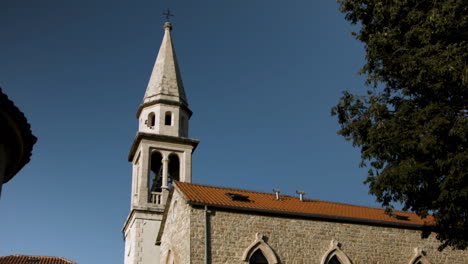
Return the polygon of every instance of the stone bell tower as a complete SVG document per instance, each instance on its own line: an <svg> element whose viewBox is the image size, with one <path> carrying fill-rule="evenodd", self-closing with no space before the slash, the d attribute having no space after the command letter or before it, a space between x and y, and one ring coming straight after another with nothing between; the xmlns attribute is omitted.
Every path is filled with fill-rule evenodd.
<svg viewBox="0 0 468 264"><path fill-rule="evenodd" d="M139 126L138 131L131 148L128 159L133 165L131 200L131 209L123 229L125 244L125 264L134 264L159 263L159 246L155 245L156 236L159 230L168 194L173 181L191 182L191 155L200 141L188 138L189 122L192 111L189 109L171 36L172 25L167 21L164 26L164 36L142 103L138 108L137 115Z"/></svg>

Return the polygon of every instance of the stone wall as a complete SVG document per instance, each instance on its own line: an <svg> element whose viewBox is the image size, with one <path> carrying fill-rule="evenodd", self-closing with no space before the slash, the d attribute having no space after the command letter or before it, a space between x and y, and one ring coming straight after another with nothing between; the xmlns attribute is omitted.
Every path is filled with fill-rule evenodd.
<svg viewBox="0 0 468 264"><path fill-rule="evenodd" d="M415 255L414 249L418 248L426 252L425 258L433 264L466 264L468 259L468 251L454 251L448 248L442 252L437 251L438 243L433 236L428 239L421 239L419 231L406 229L313 220L224 211L210 210L210 231L211 241L209 246L211 254L211 263L215 264L222 263L236 264L247 263L241 260L243 253L255 240L256 233L262 233L266 238L267 244L275 251L280 263L284 264L315 263L319 264L330 247L330 242L334 239L341 244L341 250L355 264L408 264ZM203 263L204 253L204 223L205 219L203 208L196 209L192 208L190 217L191 262L178 262L196 264Z"/></svg>
<svg viewBox="0 0 468 264"><path fill-rule="evenodd" d="M135 212L128 221L129 221L124 231L125 247L125 251L124 264L140 264L147 263L160 264L159 259L160 251L159 246L155 245L156 238L155 237L159 230L162 218L162 215L154 212Z"/></svg>
<svg viewBox="0 0 468 264"><path fill-rule="evenodd" d="M186 264L190 263L190 212L192 209L180 195L177 189L176 189L173 194L166 217L163 234L161 238L162 243L160 249L160 263L167 264L171 254L176 264Z"/></svg>

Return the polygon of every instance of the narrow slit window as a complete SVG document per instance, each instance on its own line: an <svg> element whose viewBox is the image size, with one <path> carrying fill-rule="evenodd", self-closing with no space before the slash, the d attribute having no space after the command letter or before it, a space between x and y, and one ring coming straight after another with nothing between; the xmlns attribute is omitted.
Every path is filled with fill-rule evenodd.
<svg viewBox="0 0 468 264"><path fill-rule="evenodd" d="M154 127L155 123L155 115L152 111L148 116L147 124L149 128Z"/></svg>
<svg viewBox="0 0 468 264"><path fill-rule="evenodd" d="M165 125L168 126L172 126L172 113L170 112L166 112L165 117Z"/></svg>

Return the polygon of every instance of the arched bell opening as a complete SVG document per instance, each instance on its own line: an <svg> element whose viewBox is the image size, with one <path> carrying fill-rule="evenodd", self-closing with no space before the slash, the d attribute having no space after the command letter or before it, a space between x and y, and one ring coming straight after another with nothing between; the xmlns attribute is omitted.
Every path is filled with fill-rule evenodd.
<svg viewBox="0 0 468 264"><path fill-rule="evenodd" d="M168 175L168 187L170 188L172 184L173 180L178 181L180 180L180 161L178 155L177 155L173 153L169 155Z"/></svg>
<svg viewBox="0 0 468 264"><path fill-rule="evenodd" d="M160 194L162 190L163 171L162 162L163 157L161 153L157 152L152 152L151 154L150 163L149 184L148 183L149 189L149 202L159 204L160 202L160 195L158 195L158 193Z"/></svg>

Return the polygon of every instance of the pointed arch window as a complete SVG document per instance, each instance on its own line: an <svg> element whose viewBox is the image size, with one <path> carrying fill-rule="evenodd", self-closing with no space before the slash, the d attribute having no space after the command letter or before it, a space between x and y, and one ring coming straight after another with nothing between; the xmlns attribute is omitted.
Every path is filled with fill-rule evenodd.
<svg viewBox="0 0 468 264"><path fill-rule="evenodd" d="M328 264L341 264L341 263L338 259L336 255L334 255L328 262Z"/></svg>
<svg viewBox="0 0 468 264"><path fill-rule="evenodd" d="M419 248L414 248L414 255L411 259L409 263L410 264L431 264L431 263L425 256L425 251L424 251Z"/></svg>
<svg viewBox="0 0 468 264"><path fill-rule="evenodd" d="M275 253L271 247L266 243L265 238L262 234L258 233L256 235L256 239L244 252L242 258L243 262L247 262L250 264L278 264L279 261Z"/></svg>
<svg viewBox="0 0 468 264"><path fill-rule="evenodd" d="M329 249L324 255L322 259L321 264L352 264L351 260L348 257L341 249L341 244L337 241L333 239L330 244L330 248Z"/></svg>
<svg viewBox="0 0 468 264"><path fill-rule="evenodd" d="M263 254L260 249L257 249L252 255L249 260L249 264L269 264L268 261Z"/></svg>

